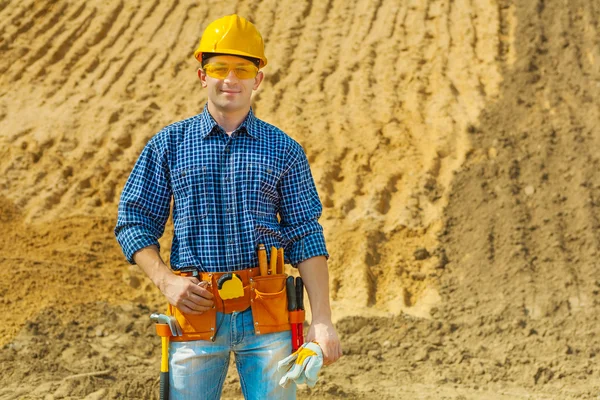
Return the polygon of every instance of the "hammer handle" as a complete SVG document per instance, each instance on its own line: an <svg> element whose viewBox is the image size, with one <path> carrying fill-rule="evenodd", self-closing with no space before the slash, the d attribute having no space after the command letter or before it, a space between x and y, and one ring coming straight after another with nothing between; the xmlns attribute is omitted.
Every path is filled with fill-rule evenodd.
<svg viewBox="0 0 600 400"><path fill-rule="evenodd" d="M169 373L167 372L161 372L160 375L160 400L169 400Z"/></svg>
<svg viewBox="0 0 600 400"><path fill-rule="evenodd" d="M169 400L169 379L168 360L169 338L168 336L166 337L161 337L162 346L161 353L162 351L161 358L160 386L160 400Z"/></svg>

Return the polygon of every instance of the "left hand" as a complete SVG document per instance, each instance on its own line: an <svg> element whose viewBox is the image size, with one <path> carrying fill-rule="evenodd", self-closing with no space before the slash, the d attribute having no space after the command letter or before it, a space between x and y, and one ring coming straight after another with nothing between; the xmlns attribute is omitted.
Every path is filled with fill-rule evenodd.
<svg viewBox="0 0 600 400"><path fill-rule="evenodd" d="M329 365L333 363L342 356L342 351L341 344L334 326L331 320L323 321L315 321L313 320L306 336L306 342L316 341L321 348L323 353L324 365Z"/></svg>

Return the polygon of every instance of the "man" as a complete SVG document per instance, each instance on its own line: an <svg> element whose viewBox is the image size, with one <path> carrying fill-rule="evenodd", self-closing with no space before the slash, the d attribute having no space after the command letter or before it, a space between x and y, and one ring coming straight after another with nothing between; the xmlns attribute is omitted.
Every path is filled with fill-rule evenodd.
<svg viewBox="0 0 600 400"><path fill-rule="evenodd" d="M327 256L322 229L318 222L322 209L304 151L299 144L277 128L258 119L251 110L251 96L265 78L261 68L267 64L261 36L253 24L235 14L215 21L206 28L194 56L202 63L197 75L208 94L207 104L201 114L166 127L151 139L140 156L122 192L115 234L129 262L138 264L167 298L170 310L181 324L185 333L183 341L172 341L170 351L170 399L219 399L229 362L230 351L234 353L243 393L246 399L295 398L295 384L285 389L277 385L283 373L277 371L277 362L291 353L291 337L284 302L271 300L283 294L281 274L263 278L258 276L257 244L284 249L287 262L298 268L307 290L313 317L305 341L316 341L323 350L324 365L331 364L341 356L341 346L331 319L328 283ZM169 268L160 257L158 240L169 216L171 198L173 202L174 234ZM225 276L243 281L244 291L237 299L230 300L217 289L223 284L215 279ZM284 315L283 325L266 321L274 315ZM262 314L258 302L268 311Z"/></svg>

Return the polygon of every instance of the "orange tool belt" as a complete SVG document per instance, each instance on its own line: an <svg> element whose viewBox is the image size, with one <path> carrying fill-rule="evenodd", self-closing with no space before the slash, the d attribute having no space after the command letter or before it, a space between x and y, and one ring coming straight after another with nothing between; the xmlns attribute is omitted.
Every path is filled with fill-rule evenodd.
<svg viewBox="0 0 600 400"><path fill-rule="evenodd" d="M240 277L243 285L244 295L238 298L222 300L217 289L217 280L226 273L212 273L200 272L197 278L201 281L208 281L207 290L211 290L214 296L214 308L199 315L185 314L172 305L168 304L168 314L176 318L183 332L182 336L170 337L172 341L214 340L217 328L216 312L229 313L243 311L251 307L254 322L255 334L262 334L278 332L291 329L287 307L286 282L287 274L274 274L260 277L259 267L243 270L231 271ZM184 276L191 276L191 273L181 273L175 270L175 273Z"/></svg>

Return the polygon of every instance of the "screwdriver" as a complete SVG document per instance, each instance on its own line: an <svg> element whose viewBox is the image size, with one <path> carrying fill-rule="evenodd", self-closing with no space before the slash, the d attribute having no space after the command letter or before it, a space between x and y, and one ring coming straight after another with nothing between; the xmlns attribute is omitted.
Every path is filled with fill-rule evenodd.
<svg viewBox="0 0 600 400"><path fill-rule="evenodd" d="M272 246L271 248L270 261L270 267L268 273L269 275L273 274L274 275L277 273L276 268L277 270L278 252L278 251L276 247Z"/></svg>
<svg viewBox="0 0 600 400"><path fill-rule="evenodd" d="M258 252L258 256L260 275L265 277L268 273L267 268L267 261L266 248L264 244L259 244L257 254Z"/></svg>
<svg viewBox="0 0 600 400"><path fill-rule="evenodd" d="M284 250L283 248L279 248L277 254L277 274L283 274L284 272L284 263L285 265L284 258Z"/></svg>

